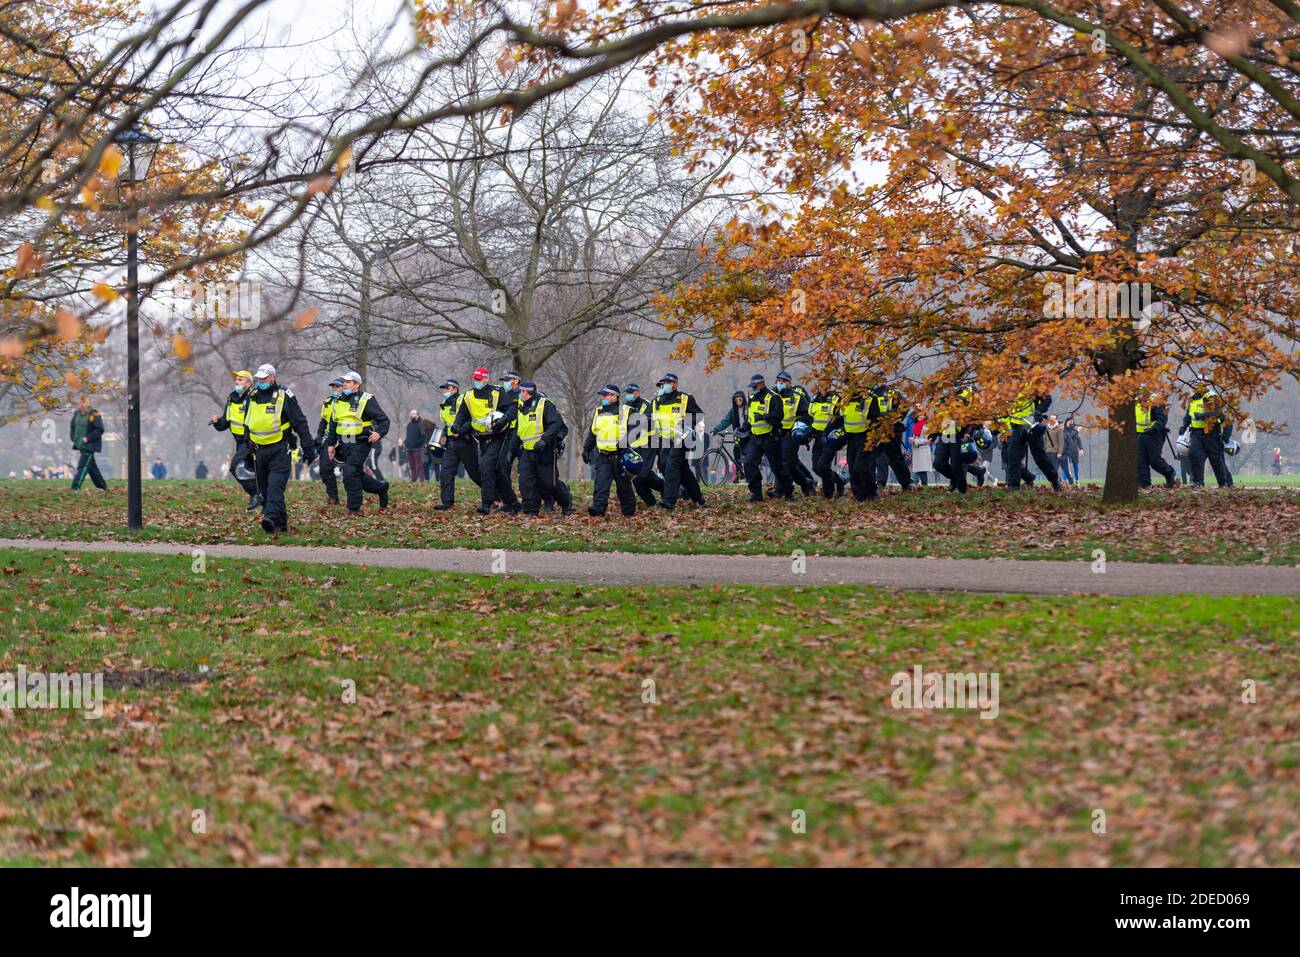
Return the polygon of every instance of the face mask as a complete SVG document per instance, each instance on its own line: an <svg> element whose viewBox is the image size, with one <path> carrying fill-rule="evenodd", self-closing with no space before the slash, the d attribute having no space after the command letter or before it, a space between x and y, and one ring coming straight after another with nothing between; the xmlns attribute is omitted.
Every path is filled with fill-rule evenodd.
<svg viewBox="0 0 1300 957"><path fill-rule="evenodd" d="M666 396L671 393L672 389L671 384L665 384L660 386L658 390L658 396Z"/></svg>
<svg viewBox="0 0 1300 957"><path fill-rule="evenodd" d="M787 391L790 387L788 383L782 382L778 382L775 386L775 390L779 392L783 392Z"/></svg>
<svg viewBox="0 0 1300 957"><path fill-rule="evenodd" d="M512 380L504 379L500 381L500 386L502 389L509 390L512 388L511 381Z"/></svg>
<svg viewBox="0 0 1300 957"><path fill-rule="evenodd" d="M524 404L529 403L533 398L532 394L520 394L520 401Z"/></svg>
<svg viewBox="0 0 1300 957"><path fill-rule="evenodd" d="M268 381L269 382L263 382L259 381L256 384L258 390L263 391L267 390L271 387L272 383Z"/></svg>
<svg viewBox="0 0 1300 957"><path fill-rule="evenodd" d="M349 397L355 394L356 389L342 389L342 395Z"/></svg>
<svg viewBox="0 0 1300 957"><path fill-rule="evenodd" d="M455 393L450 390L446 390L441 393L444 400L451 399Z"/></svg>
<svg viewBox="0 0 1300 957"><path fill-rule="evenodd" d="M607 398L601 398L601 405L603 408L611 405L614 400Z"/></svg>
<svg viewBox="0 0 1300 957"><path fill-rule="evenodd" d="M634 402L636 397L633 393L629 392L624 394L624 401L630 404Z"/></svg>
<svg viewBox="0 0 1300 957"><path fill-rule="evenodd" d="M330 394L332 398L337 398L341 396L342 392L338 389L332 389Z"/></svg>

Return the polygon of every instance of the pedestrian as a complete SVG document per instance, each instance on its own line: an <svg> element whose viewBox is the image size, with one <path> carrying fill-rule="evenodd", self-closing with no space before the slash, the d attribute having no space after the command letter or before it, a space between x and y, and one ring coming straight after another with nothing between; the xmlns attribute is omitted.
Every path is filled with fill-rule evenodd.
<svg viewBox="0 0 1300 957"><path fill-rule="evenodd" d="M78 463L72 477L71 490L78 491L88 475L96 489L107 490L107 484L95 460L95 455L101 452L104 428L102 417L91 405L88 397L82 395L70 424L70 437L73 449L79 453Z"/></svg>
<svg viewBox="0 0 1300 957"><path fill-rule="evenodd" d="M1064 445L1063 476L1073 485L1077 486L1079 482L1079 462L1082 449L1081 435L1072 417L1068 417L1065 422L1064 429Z"/></svg>
<svg viewBox="0 0 1300 957"><path fill-rule="evenodd" d="M209 470L204 461L200 459L195 468L195 478L198 480L205 480L208 478Z"/></svg>
<svg viewBox="0 0 1300 957"><path fill-rule="evenodd" d="M167 468L160 457L155 459L151 466L150 472L153 479L158 480L166 479L167 473Z"/></svg>
<svg viewBox="0 0 1300 957"><path fill-rule="evenodd" d="M1058 418L1055 414L1049 414L1046 419L1046 426L1043 437L1044 445L1048 460L1054 463L1055 474L1060 478L1064 478L1064 453L1065 445L1063 424L1059 423Z"/></svg>
<svg viewBox="0 0 1300 957"><path fill-rule="evenodd" d="M404 437L402 441L410 474L410 481L414 482L427 481L424 462L426 453L426 441L423 434L421 418L417 409L411 409Z"/></svg>

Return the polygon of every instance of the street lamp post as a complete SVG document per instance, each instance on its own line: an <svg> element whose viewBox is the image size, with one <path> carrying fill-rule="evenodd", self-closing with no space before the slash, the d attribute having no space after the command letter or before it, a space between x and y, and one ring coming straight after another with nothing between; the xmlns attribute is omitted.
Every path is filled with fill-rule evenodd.
<svg viewBox="0 0 1300 957"><path fill-rule="evenodd" d="M141 459L139 338L138 327L139 305L138 259L138 219L134 185L146 180L158 146L158 139L131 126L113 139L124 154L122 182L133 186L126 210L127 254L127 365L129 406L127 429L128 529L135 530L142 528L142 484Z"/></svg>

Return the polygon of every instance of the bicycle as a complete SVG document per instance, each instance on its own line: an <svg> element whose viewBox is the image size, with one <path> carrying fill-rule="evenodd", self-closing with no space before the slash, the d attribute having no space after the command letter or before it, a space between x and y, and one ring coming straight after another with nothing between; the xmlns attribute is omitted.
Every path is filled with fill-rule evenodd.
<svg viewBox="0 0 1300 957"><path fill-rule="evenodd" d="M735 483L743 478L743 468L737 460L734 449L737 443L735 431L729 431L721 434L722 444L709 450L705 457L705 484L712 487ZM770 486L775 480L765 460L761 465L764 486Z"/></svg>

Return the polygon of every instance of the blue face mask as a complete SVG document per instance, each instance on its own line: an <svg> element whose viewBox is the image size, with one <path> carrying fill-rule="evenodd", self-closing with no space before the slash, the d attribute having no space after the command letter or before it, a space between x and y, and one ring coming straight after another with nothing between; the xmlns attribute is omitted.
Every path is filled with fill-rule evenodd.
<svg viewBox="0 0 1300 957"><path fill-rule="evenodd" d="M601 405L603 408L611 405L615 401L608 398L601 398Z"/></svg>
<svg viewBox="0 0 1300 957"><path fill-rule="evenodd" d="M263 391L267 390L271 387L272 383L268 381L257 381L256 386L259 391Z"/></svg>
<svg viewBox="0 0 1300 957"><path fill-rule="evenodd" d="M658 396L666 396L671 393L673 387L669 384L664 384L659 387L658 392Z"/></svg>
<svg viewBox="0 0 1300 957"><path fill-rule="evenodd" d="M441 393L444 400L452 398L455 394L452 390L446 390Z"/></svg>
<svg viewBox="0 0 1300 957"><path fill-rule="evenodd" d="M630 403L634 402L636 398L634 394L630 392L624 394L624 398L625 402Z"/></svg>
<svg viewBox="0 0 1300 957"><path fill-rule="evenodd" d="M512 389L512 380L507 379L503 379L500 383L500 387L504 390L508 391Z"/></svg>
<svg viewBox="0 0 1300 957"><path fill-rule="evenodd" d="M356 390L354 389L345 389L341 391L343 396L349 397L355 394Z"/></svg>
<svg viewBox="0 0 1300 957"><path fill-rule="evenodd" d="M337 398L341 396L342 392L338 389L332 389L330 394L332 398Z"/></svg>
<svg viewBox="0 0 1300 957"><path fill-rule="evenodd" d="M775 390L779 392L783 392L787 391L790 387L789 383L783 382L778 382L775 386Z"/></svg>

